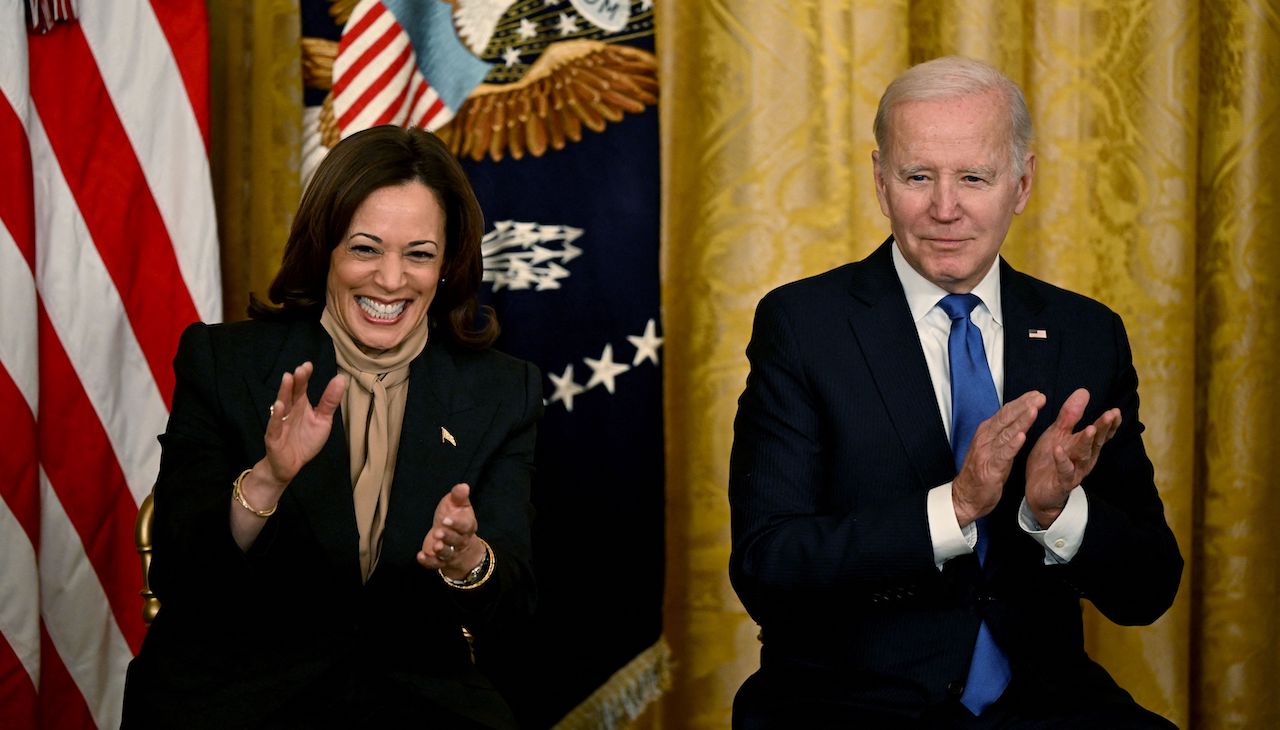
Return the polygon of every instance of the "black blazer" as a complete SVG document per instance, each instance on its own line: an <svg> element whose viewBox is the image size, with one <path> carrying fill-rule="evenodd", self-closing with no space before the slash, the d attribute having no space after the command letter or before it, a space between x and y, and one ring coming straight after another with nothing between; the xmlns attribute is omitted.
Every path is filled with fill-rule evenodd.
<svg viewBox="0 0 1280 730"><path fill-rule="evenodd" d="M1183 560L1166 521L1141 438L1136 376L1124 327L1116 313L1091 300L1031 278L1000 262L1005 345L1005 402L1033 389L1048 396L987 525L989 546L984 567L970 554L935 567L926 509L927 491L954 478L953 458L919 339L891 259L892 238L866 259L778 289L760 302L747 352L751 367L736 419L730 470L732 530L731 581L749 613L762 627L761 671L740 690L737 707L748 720L753 708L777 703L834 718L918 716L961 694L980 619L984 618L1012 664L1010 696L1030 702L1103 701L1126 696L1084 652L1080 599L1086 598L1111 620L1124 625L1151 623L1169 607L1178 588ZM1106 408L1119 407L1124 421L1083 485L1088 498L1089 520L1079 552L1068 565L1044 566L1044 550L1016 524L1023 493L1026 455L1072 391L1081 386L1093 396L1080 424L1092 423ZM1027 337L1030 329L1045 329L1045 339Z"/></svg>
<svg viewBox="0 0 1280 730"><path fill-rule="evenodd" d="M379 563L367 583L361 582L347 443L340 413L323 450L298 473L252 547L243 554L231 538L228 516L232 480L264 455L263 434L281 375L309 359L315 366L308 393L314 403L337 370L333 343L317 321L278 323L252 321L223 325L194 325L184 332L175 361L176 385L155 491L154 556L149 579L162 607L127 675L124 727L238 727L419 726L428 721L451 727L512 727L510 710L471 660L461 626L476 634L479 649L495 627L519 622L533 612L534 584L530 566L530 489L537 419L541 413L540 375L535 367L493 351L469 352L434 337L411 364L408 397ZM415 560L440 498L457 482L470 483L481 536L491 544L497 560L490 582L473 591L453 590Z"/></svg>

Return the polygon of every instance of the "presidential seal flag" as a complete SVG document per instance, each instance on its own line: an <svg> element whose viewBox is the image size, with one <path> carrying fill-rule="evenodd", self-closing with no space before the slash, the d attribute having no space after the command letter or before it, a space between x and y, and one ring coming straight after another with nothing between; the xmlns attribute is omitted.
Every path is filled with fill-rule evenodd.
<svg viewBox="0 0 1280 730"><path fill-rule="evenodd" d="M182 328L193 321L221 319L220 275L208 154L208 51L204 0L87 2L0 0L0 425L0 728L118 728L126 666L144 639L141 568L133 540L135 518L159 468L157 435L164 430L173 384L171 362Z"/></svg>
<svg viewBox="0 0 1280 730"><path fill-rule="evenodd" d="M306 176L333 143L354 131L380 122L422 126L439 134L462 159L488 221L483 295L496 309L504 331L497 347L538 364L546 376L534 490L534 557L538 586L538 610L533 623L500 636L475 636L476 661L494 678L528 728L622 728L661 693L669 679L669 654L661 626L664 561L664 474L662 414L662 326L659 308L659 214L658 95L652 2L584 0L309 0L303 3L303 46L307 105L303 172Z"/></svg>

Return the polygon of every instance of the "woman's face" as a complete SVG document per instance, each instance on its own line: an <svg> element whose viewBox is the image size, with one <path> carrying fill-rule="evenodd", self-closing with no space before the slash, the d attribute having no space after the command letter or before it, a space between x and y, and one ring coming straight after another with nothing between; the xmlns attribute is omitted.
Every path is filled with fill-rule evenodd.
<svg viewBox="0 0 1280 730"><path fill-rule="evenodd" d="M370 351L386 350L402 343L415 328L425 325L425 318L437 288L445 256L445 214L433 191L418 181L377 189L357 208L344 237L332 251L327 284L328 306L363 348Z"/></svg>

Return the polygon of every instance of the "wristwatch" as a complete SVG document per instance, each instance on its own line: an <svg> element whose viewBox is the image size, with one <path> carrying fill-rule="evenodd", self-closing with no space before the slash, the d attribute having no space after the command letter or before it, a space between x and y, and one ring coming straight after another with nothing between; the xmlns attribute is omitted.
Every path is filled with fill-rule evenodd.
<svg viewBox="0 0 1280 730"><path fill-rule="evenodd" d="M487 549L481 562L468 572L460 582L465 585L469 585L478 582L480 578L483 574L489 563L489 554Z"/></svg>
<svg viewBox="0 0 1280 730"><path fill-rule="evenodd" d="M485 549L485 554L483 560L460 580L453 579L446 575L442 570L438 570L439 576L450 586L458 589L467 590L477 588L485 583L491 577L496 559L491 548L482 538L481 542Z"/></svg>

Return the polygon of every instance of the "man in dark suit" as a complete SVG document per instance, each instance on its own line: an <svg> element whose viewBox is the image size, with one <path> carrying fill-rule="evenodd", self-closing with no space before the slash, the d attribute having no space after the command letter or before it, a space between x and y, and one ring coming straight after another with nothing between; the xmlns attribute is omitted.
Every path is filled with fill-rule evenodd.
<svg viewBox="0 0 1280 730"><path fill-rule="evenodd" d="M997 256L1012 219L1027 203L1035 170L1029 114L1019 87L987 64L952 56L912 67L889 86L879 105L873 163L877 195L894 235L866 259L772 291L759 305L747 354L752 368L738 410L730 471L733 547L729 573L736 591L762 631L761 669L740 688L734 707L734 727L1168 728L1169 722L1141 708L1084 651L1080 599L1087 599L1113 622L1146 625L1165 613L1178 589L1183 560L1164 516L1138 418L1137 380L1123 323L1104 305L1018 273Z"/></svg>

